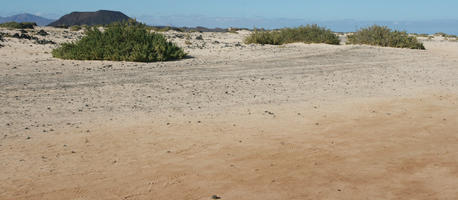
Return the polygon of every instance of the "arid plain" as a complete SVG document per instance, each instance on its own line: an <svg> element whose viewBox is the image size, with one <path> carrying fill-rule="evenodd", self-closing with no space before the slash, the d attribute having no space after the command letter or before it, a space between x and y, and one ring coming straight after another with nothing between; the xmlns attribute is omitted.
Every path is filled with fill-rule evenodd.
<svg viewBox="0 0 458 200"><path fill-rule="evenodd" d="M52 58L51 52L55 45L38 45L32 41L7 38L0 52L0 199L210 199L218 197L227 199L458 199L458 42L440 39L423 40L427 51L352 45L294 44L277 46L244 44L243 39L249 32L241 31L237 33L187 33L167 32L168 38L183 47L190 57L180 61L144 63L97 61L75 61ZM82 36L82 32L72 32L64 29L42 28L51 34L42 38L59 42L74 40Z"/></svg>

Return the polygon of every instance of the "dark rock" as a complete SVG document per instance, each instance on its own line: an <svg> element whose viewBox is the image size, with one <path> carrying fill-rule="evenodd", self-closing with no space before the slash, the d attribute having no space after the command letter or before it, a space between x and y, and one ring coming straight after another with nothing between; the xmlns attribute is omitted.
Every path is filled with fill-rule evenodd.
<svg viewBox="0 0 458 200"><path fill-rule="evenodd" d="M38 38L31 36L30 35L21 33L22 34L16 33L11 37L19 39L34 40L38 40Z"/></svg>
<svg viewBox="0 0 458 200"><path fill-rule="evenodd" d="M265 113L271 115L276 115L274 113L269 111L265 111Z"/></svg>
<svg viewBox="0 0 458 200"><path fill-rule="evenodd" d="M53 41L49 40L42 39L44 40L36 40L36 43L39 44L43 45L50 44L57 44Z"/></svg>
<svg viewBox="0 0 458 200"><path fill-rule="evenodd" d="M210 198L215 199L220 199L222 198L216 195L212 195L212 197Z"/></svg>
<svg viewBox="0 0 458 200"><path fill-rule="evenodd" d="M45 36L49 35L46 31L42 30L38 31L37 34L41 36Z"/></svg>
<svg viewBox="0 0 458 200"><path fill-rule="evenodd" d="M203 36L201 35L198 36L194 39L199 40L203 40Z"/></svg>
<svg viewBox="0 0 458 200"><path fill-rule="evenodd" d="M50 40L44 40L46 39L41 40L36 37L31 36L27 34L22 34L22 33L20 34L16 33L11 37L21 39L34 40L35 40L37 44L56 44L56 43Z"/></svg>
<svg viewBox="0 0 458 200"><path fill-rule="evenodd" d="M34 38L33 37L27 34L22 34L22 33L20 34L16 33L11 37L21 39L26 39L30 40Z"/></svg>

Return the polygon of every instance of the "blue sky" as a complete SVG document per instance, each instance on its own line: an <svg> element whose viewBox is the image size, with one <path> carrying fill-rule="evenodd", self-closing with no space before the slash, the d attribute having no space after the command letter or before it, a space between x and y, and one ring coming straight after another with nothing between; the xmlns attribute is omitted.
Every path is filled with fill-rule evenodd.
<svg viewBox="0 0 458 200"><path fill-rule="evenodd" d="M201 15L209 17L253 17L276 18L289 18L313 20L339 20L344 19L367 20L417 20L440 19L458 19L458 0L376 0L264 0L160 0L156 1L140 0L42 0L18 0L8 1L4 0L0 9L0 15L2 16L27 12L27 13L40 14L49 17L57 17L72 11L93 11L101 9L118 10L134 17L143 15L156 16L191 15Z"/></svg>

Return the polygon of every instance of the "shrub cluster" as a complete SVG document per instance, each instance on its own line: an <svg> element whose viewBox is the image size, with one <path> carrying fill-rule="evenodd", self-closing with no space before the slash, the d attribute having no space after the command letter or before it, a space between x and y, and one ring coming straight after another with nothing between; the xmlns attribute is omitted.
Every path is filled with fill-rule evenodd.
<svg viewBox="0 0 458 200"><path fill-rule="evenodd" d="M280 45L284 44L297 42L312 43L321 43L332 44L336 45L340 44L340 40L338 36L328 29L320 27L317 25L308 25L295 28L286 28L278 30L268 31L260 30L256 30L252 33L245 39L245 43L249 44L253 43L260 44L265 44Z"/></svg>
<svg viewBox="0 0 458 200"><path fill-rule="evenodd" d="M37 26L37 24L32 22L22 22L20 23L16 22L8 22L0 24L0 27L15 29L34 29L34 26Z"/></svg>
<svg viewBox="0 0 458 200"><path fill-rule="evenodd" d="M78 25L75 25L70 27L70 31L78 31L82 29L82 27Z"/></svg>
<svg viewBox="0 0 458 200"><path fill-rule="evenodd" d="M383 26L374 25L368 28L364 28L353 34L348 36L347 44L362 44L379 46L386 47L405 48L416 49L420 49L424 50L425 48L423 44L416 39L416 37L410 36L405 32L401 31L394 31L387 27Z"/></svg>
<svg viewBox="0 0 458 200"><path fill-rule="evenodd" d="M439 33L435 33L434 35L443 36L441 37L448 38L457 38L457 36L456 35L448 34L441 32L437 32Z"/></svg>
<svg viewBox="0 0 458 200"><path fill-rule="evenodd" d="M424 33L411 33L411 35L413 35L417 37L428 37L431 35Z"/></svg>
<svg viewBox="0 0 458 200"><path fill-rule="evenodd" d="M94 27L88 29L85 36L80 40L75 42L62 44L59 48L53 50L52 55L56 58L82 60L101 60L124 61L147 62L172 60L184 58L186 55L182 49L167 40L162 34L152 33L147 29L145 25L132 21L126 22L119 22L109 25L104 32Z"/></svg>
<svg viewBox="0 0 458 200"><path fill-rule="evenodd" d="M157 32L167 32L173 30L173 31L182 32L191 32L191 30L186 30L186 28L173 27L169 26L147 26L147 29L150 30Z"/></svg>

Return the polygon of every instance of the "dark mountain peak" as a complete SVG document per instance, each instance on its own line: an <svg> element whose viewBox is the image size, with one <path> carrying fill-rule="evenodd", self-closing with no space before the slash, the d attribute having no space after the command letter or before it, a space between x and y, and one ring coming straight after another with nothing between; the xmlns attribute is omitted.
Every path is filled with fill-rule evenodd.
<svg viewBox="0 0 458 200"><path fill-rule="evenodd" d="M118 11L103 10L99 10L95 12L98 13L115 13L124 14L122 12Z"/></svg>
<svg viewBox="0 0 458 200"><path fill-rule="evenodd" d="M101 10L94 12L73 12L62 17L58 20L48 25L51 26L63 26L84 25L105 25L110 24L114 22L123 21L129 20L130 18L121 12L118 11Z"/></svg>

